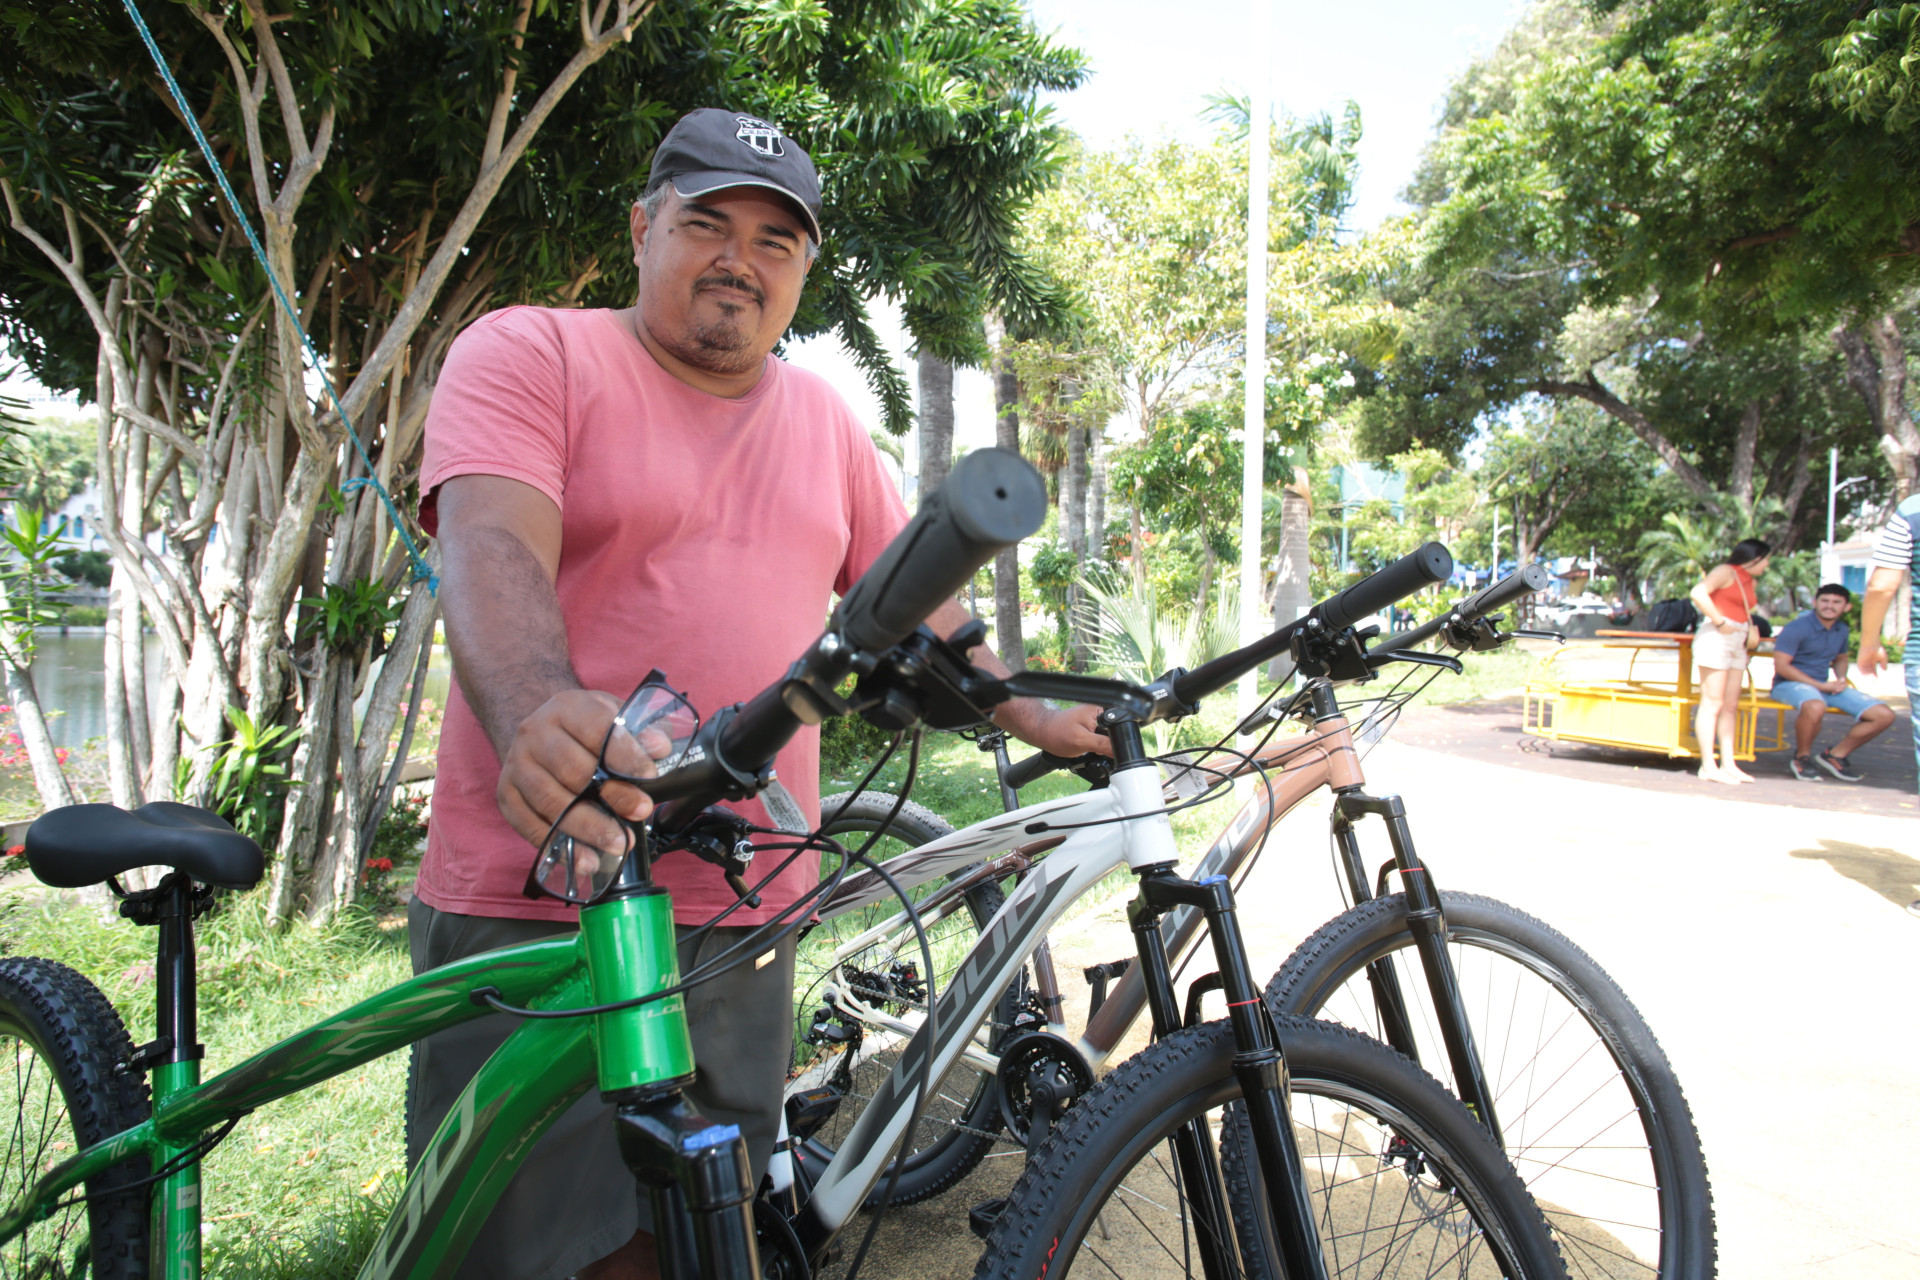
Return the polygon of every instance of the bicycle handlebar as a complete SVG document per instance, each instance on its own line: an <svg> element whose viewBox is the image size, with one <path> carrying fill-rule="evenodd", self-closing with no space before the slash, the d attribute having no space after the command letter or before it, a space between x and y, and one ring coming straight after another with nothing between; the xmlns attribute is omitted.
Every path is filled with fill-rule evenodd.
<svg viewBox="0 0 1920 1280"><path fill-rule="evenodd" d="M1402 635L1390 638L1387 645L1375 651L1376 655L1408 650L1455 627L1468 628L1480 621L1485 615L1545 588L1551 582L1551 573L1544 564L1536 563L1525 566L1508 577L1490 585L1429 622ZM1465 648L1464 644L1454 643L1453 648Z"/></svg>
<svg viewBox="0 0 1920 1280"><path fill-rule="evenodd" d="M1391 605L1429 585L1445 580L1452 573L1453 561L1448 549L1436 542L1428 543L1313 608L1304 618L1284 626L1255 643L1204 664L1178 677L1171 686L1176 699L1190 706L1290 647L1293 635L1301 629L1340 630Z"/></svg>
<svg viewBox="0 0 1920 1280"><path fill-rule="evenodd" d="M968 454L939 489L923 498L920 509L842 599L821 639L797 660L786 676L735 709L716 715L706 730L711 744L703 758L664 775L657 789L645 788L658 799L673 798L657 821L672 831L680 814L696 814L713 802L741 793L744 783L767 766L804 723L817 722L821 715L809 686L837 684L861 653L877 657L909 635L945 600L953 597L991 557L1039 528L1047 507L1044 482L1032 466L1010 451L987 447Z"/></svg>
<svg viewBox="0 0 1920 1280"><path fill-rule="evenodd" d="M894 646L915 630L945 600L953 597L998 551L1015 544L1041 526L1047 506L1045 484L1035 469L1015 454L995 447L970 452L941 487L925 498L917 514L844 596L829 627L857 649L874 655Z"/></svg>

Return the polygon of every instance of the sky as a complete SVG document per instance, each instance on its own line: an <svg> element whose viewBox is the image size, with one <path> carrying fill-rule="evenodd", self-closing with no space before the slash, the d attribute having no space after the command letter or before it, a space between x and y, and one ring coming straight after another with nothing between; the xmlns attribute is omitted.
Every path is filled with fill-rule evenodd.
<svg viewBox="0 0 1920 1280"><path fill-rule="evenodd" d="M1433 131L1447 86L1474 58L1491 50L1525 6L1523 0L1377 0L1353 6L1272 0L1268 73L1275 108L1297 116L1341 111L1348 98L1360 104L1363 126L1355 207L1348 221L1353 232L1365 231L1406 208L1398 199ZM1214 129L1200 117L1209 93L1248 95L1258 60L1249 32L1255 0L1202 0L1182 6L1144 0L1028 0L1037 26L1085 54L1092 74L1082 88L1048 97L1059 121L1097 147L1111 147L1131 136L1201 141ZM794 346L788 358L829 378L871 428L880 425L879 407L835 337L827 336ZM973 447L992 443L992 390L984 372L960 370L955 379L957 444ZM892 308L873 308L900 366L912 378L904 337Z"/></svg>

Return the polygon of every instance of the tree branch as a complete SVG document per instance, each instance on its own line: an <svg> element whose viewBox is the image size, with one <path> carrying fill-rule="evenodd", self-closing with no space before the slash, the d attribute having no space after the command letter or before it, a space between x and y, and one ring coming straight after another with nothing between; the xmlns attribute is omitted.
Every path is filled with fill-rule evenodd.
<svg viewBox="0 0 1920 1280"><path fill-rule="evenodd" d="M1585 380L1578 382L1542 380L1530 384L1530 389L1541 394L1579 398L1595 405L1626 425L1641 439L1650 446L1675 475L1707 506L1717 512L1722 510L1721 496L1717 490L1643 412L1622 400L1603 384L1590 368Z"/></svg>
<svg viewBox="0 0 1920 1280"><path fill-rule="evenodd" d="M493 163L482 170L432 257L377 346L342 399L345 412L351 419L359 416L384 381L388 368L408 343L513 165L578 78L617 44L629 40L658 0L634 4L622 0L616 24L578 50L540 95Z"/></svg>
<svg viewBox="0 0 1920 1280"><path fill-rule="evenodd" d="M506 60L501 89L494 102L481 158L481 166L483 170L498 161L506 135L506 127L520 68L525 34L534 0L521 0L512 25L511 52Z"/></svg>

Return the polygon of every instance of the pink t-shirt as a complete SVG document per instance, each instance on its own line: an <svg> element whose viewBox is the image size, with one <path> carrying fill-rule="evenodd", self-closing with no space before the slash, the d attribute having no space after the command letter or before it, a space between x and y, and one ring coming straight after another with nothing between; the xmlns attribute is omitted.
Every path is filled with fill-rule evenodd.
<svg viewBox="0 0 1920 1280"><path fill-rule="evenodd" d="M456 475L484 474L517 479L546 493L561 509L563 537L556 586L574 667L585 686L625 698L651 668L659 668L704 716L751 696L776 679L821 631L835 593L848 589L905 522L905 511L867 433L824 380L769 357L762 381L746 396L728 400L694 389L663 370L616 312L515 307L485 315L454 342L430 406L421 483L423 526L436 532L435 487ZM499 757L456 684L450 695L439 749L429 840L415 892L436 909L483 916L569 920L577 909L521 894L534 852L496 809ZM681 923L701 923L734 900L717 869L678 852L656 863L656 878L672 890ZM818 818L818 732L807 728L777 757L777 774L813 822ZM818 880L817 854L796 860L757 911L741 908L728 923L763 921ZM738 806L749 819L772 826L756 800ZM758 863L761 876L775 864L771 850Z"/></svg>

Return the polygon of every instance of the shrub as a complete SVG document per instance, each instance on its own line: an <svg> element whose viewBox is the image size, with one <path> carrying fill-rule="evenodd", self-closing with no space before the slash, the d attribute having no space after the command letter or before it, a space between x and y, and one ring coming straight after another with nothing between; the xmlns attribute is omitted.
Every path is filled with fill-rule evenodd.
<svg viewBox="0 0 1920 1280"><path fill-rule="evenodd" d="M71 552L55 558L53 564L58 571L71 580L88 584L103 590L110 585L112 564L108 553L99 551Z"/></svg>

